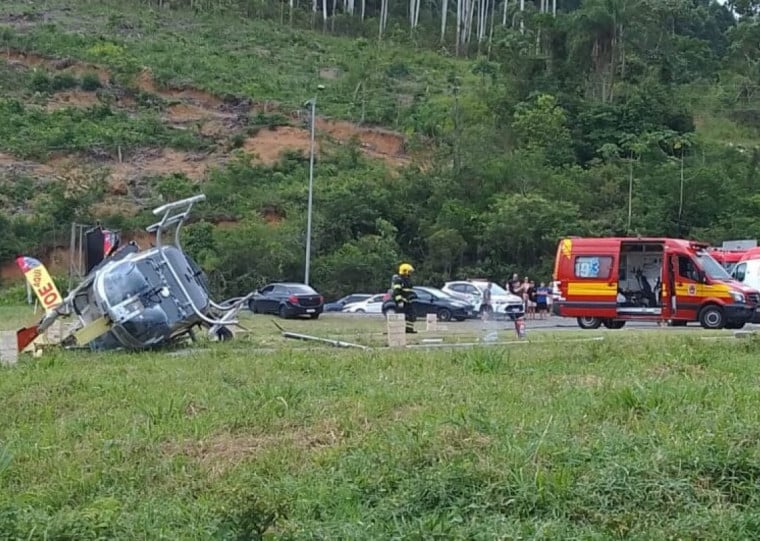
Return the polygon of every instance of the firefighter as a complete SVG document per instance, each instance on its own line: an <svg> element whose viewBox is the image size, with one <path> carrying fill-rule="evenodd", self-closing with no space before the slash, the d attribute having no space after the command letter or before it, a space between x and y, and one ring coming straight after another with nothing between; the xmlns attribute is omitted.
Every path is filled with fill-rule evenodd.
<svg viewBox="0 0 760 541"><path fill-rule="evenodd" d="M399 267L398 274L394 275L392 281L392 294L396 313L404 313L406 322L406 333L413 334L417 332L414 328L414 323L416 319L412 302L416 295L412 289L411 274L414 270L411 264L407 263L402 263Z"/></svg>

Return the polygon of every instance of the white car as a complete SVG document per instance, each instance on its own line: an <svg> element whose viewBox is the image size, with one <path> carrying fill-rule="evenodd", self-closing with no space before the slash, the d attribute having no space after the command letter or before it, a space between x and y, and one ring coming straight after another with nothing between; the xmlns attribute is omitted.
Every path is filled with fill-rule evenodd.
<svg viewBox="0 0 760 541"><path fill-rule="evenodd" d="M476 313L480 312L483 294L489 282L486 280L463 280L447 282L441 290L453 296L473 304ZM523 316L525 312L525 307L521 298L507 291L493 281L491 288L492 305L494 312L498 314L504 314L514 319Z"/></svg>
<svg viewBox="0 0 760 541"><path fill-rule="evenodd" d="M365 300L349 304L343 307L344 308L340 311L344 313L375 314L381 314L382 310L383 300L386 294L375 294Z"/></svg>

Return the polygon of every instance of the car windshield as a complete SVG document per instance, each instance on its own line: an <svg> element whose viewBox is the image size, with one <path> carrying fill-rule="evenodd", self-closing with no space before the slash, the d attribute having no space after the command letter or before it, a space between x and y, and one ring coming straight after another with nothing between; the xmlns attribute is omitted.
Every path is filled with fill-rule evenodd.
<svg viewBox="0 0 760 541"><path fill-rule="evenodd" d="M701 251L696 254L696 255L701 267L709 279L720 280L730 280L732 279L730 275L723 266L722 266L711 256L707 252Z"/></svg>
<svg viewBox="0 0 760 541"><path fill-rule="evenodd" d="M291 285L287 286L288 290L293 294L302 294L313 295L317 292L309 286L296 284L297 285Z"/></svg>

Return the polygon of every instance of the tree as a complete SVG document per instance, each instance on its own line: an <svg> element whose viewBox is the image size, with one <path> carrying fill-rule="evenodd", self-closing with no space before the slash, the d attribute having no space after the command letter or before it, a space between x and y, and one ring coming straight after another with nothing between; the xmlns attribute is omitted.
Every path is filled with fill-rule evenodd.
<svg viewBox="0 0 760 541"><path fill-rule="evenodd" d="M520 103L516 108L512 124L512 128L517 136L519 146L535 152L543 152L550 164L559 165L572 161L572 143L570 133L567 127L567 120L566 113L563 108L559 106L555 97L547 94L540 94L533 101Z"/></svg>

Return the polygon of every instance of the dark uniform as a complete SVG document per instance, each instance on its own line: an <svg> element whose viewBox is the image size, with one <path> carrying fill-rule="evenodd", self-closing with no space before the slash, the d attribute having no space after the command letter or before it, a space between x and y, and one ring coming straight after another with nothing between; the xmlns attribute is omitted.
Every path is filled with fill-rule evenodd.
<svg viewBox="0 0 760 541"><path fill-rule="evenodd" d="M416 320L412 300L417 297L412 288L411 277L407 274L394 274L392 281L392 293L396 311L398 313L404 313L406 322L406 333L417 333L414 329L414 323Z"/></svg>

